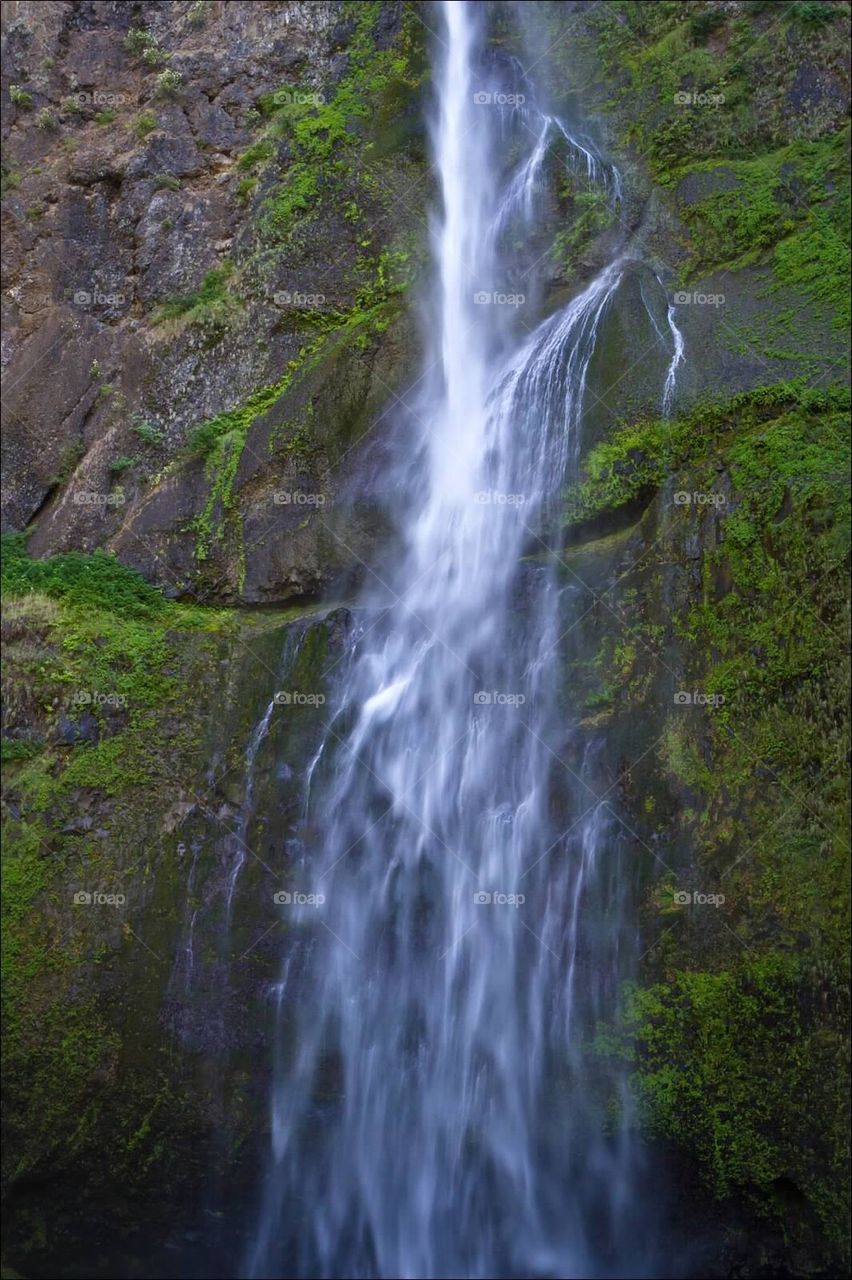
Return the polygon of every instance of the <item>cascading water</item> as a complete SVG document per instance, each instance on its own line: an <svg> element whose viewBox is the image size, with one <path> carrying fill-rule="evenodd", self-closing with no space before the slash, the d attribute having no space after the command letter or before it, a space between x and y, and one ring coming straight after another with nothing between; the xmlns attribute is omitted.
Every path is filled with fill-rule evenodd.
<svg viewBox="0 0 852 1280"><path fill-rule="evenodd" d="M442 215L434 230L436 304L424 391L417 409L421 446L393 478L406 540L392 577L365 600L322 744L311 765L307 817L322 837L294 873L287 961L274 1001L278 1019L271 1161L247 1270L252 1277L454 1277L639 1275L643 1267L635 1205L638 1159L626 1126L606 1134L600 1099L622 1088L588 1053L588 1041L636 954L629 905L634 879L620 836L602 744L573 729L563 660L576 599L570 582L549 554L562 487L576 460L589 367L601 322L627 268L622 258L611 263L578 296L519 343L500 306L481 305L503 286L500 231L507 219L530 218L551 120L526 131L528 157L505 176L497 152L500 114L484 105L477 6L445 2L433 146L441 185ZM589 151L588 177L617 194L619 181Z"/></svg>

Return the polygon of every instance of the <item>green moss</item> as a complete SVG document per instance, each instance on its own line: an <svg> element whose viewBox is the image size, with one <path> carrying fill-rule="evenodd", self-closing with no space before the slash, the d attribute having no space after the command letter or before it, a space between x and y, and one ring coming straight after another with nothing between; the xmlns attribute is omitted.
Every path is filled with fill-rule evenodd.
<svg viewBox="0 0 852 1280"><path fill-rule="evenodd" d="M232 263L226 262L206 273L198 290L192 294L184 295L162 304L152 318L152 325L168 321L180 320L186 323L208 322L221 319L234 304L235 300L229 288L233 270Z"/></svg>
<svg viewBox="0 0 852 1280"><path fill-rule="evenodd" d="M848 1207L844 1195L844 1114L838 1114L834 1083L826 1072L843 1052L843 1030L819 1018L820 988L818 980L796 957L778 951L739 960L729 971L669 973L667 984L627 991L622 1029L627 1051L636 1066L635 1088L647 1129L680 1144L697 1159L717 1197L746 1193L763 1213L778 1215L773 1187L780 1178L796 1183L812 1201L829 1245L843 1254Z"/></svg>
<svg viewBox="0 0 852 1280"><path fill-rule="evenodd" d="M164 190L179 191L181 188L180 180L173 175L169 174L159 174L152 179L155 190Z"/></svg>
<svg viewBox="0 0 852 1280"><path fill-rule="evenodd" d="M749 1200L756 1214L782 1222L793 1251L804 1247L828 1275L848 1261L848 1207L840 1171L848 1160L848 1107L842 1083L848 1077L849 883L849 800L846 788L849 676L842 645L849 623L849 399L845 388L816 391L792 382L700 407L684 419L626 426L593 452L572 501L579 520L597 516L643 492L658 495L642 524L660 568L642 570L641 610L634 609L625 584L611 600L626 630L602 641L598 673L603 693L616 689L620 697L608 715L657 715L660 731L657 753L669 791L655 811L668 812L666 861L681 869L676 886L724 896L722 905L682 907L673 897L674 881L653 884L645 900L646 946L641 985L627 990L622 1025L602 1037L600 1048L630 1058L637 1101L646 1128L690 1152L715 1196ZM714 708L672 706L672 690L681 686L717 696ZM778 1184L795 1186L805 1207L796 1223L785 1217ZM721 503L703 508L673 501L675 490L722 495Z"/></svg>
<svg viewBox="0 0 852 1280"><path fill-rule="evenodd" d="M729 162L722 166L690 166L691 181L711 181L720 174L724 187L699 199L680 202L681 214L692 232L693 254L686 273L695 276L723 267L728 269L754 262L768 261L772 266L776 287L793 287L820 306L827 307L836 327L849 325L848 265L849 261L850 181L848 130L819 143L795 143L757 159Z"/></svg>
<svg viewBox="0 0 852 1280"><path fill-rule="evenodd" d="M131 893L130 882L141 884L135 863L146 861L143 814L166 812L174 798L176 776L192 777L199 714L187 684L188 656L211 642L203 637L234 624L228 614L172 602L108 555L71 553L38 561L28 559L21 536L11 536L3 544L4 725L19 736L4 742L2 899L3 1047L8 1127L4 1171L7 1185L49 1173L54 1179L82 1165L91 1184L113 1178L135 1189L149 1176L171 1177L174 1150L163 1144L163 1128L174 1136L184 1119L172 1080L147 1067L140 1074L126 1060L120 1069L129 1082L118 1105L111 1090L122 1049L114 1011L100 1000L98 966L108 954L113 962L128 934L124 919L76 915L71 893L82 884ZM84 740L66 732L84 714L97 729ZM80 815L97 811L103 831L81 828ZM163 729L176 707L181 709L181 726Z"/></svg>
<svg viewBox="0 0 852 1280"><path fill-rule="evenodd" d="M314 318L324 329L300 350L277 382L259 390L240 406L220 414L193 429L187 439L186 454L204 457L210 488L204 510L195 522L197 561L207 560L212 542L223 538L229 520L236 519L234 484L247 438L254 424L274 407L294 386L344 346L360 349L387 326L393 295L397 290L386 259L381 259L376 284L361 295L358 306L346 316L333 315ZM289 441L289 448L304 450L310 446L307 436L302 432Z"/></svg>
<svg viewBox="0 0 852 1280"><path fill-rule="evenodd" d="M567 492L567 514L569 523L581 523L609 510L616 510L643 494L652 492L677 469L692 466L707 459L722 445L790 411L806 415L840 414L849 408L849 395L845 388L834 387L825 392L811 388L802 380L760 387L727 400L708 399L682 418L642 420L619 428L610 437L592 450L584 461L580 481ZM832 454L829 465L836 468L843 461Z"/></svg>
<svg viewBox="0 0 852 1280"><path fill-rule="evenodd" d="M663 2L652 5L627 2L616 11L609 5L593 7L586 42L600 61L613 89L604 105L615 114L626 136L645 159L657 181L670 181L677 170L714 158L744 159L795 139L816 139L837 127L840 96L817 94L802 101L796 78L798 69L818 71L824 83L834 82L839 89L844 80L844 28L848 26L849 5L748 4L734 7ZM831 22L807 21L806 13L831 13Z"/></svg>
<svg viewBox="0 0 852 1280"><path fill-rule="evenodd" d="M404 11L400 35L391 48L378 48L373 33L381 11L380 3L345 4L344 11L354 26L347 44L347 67L330 98L324 99L313 90L288 87L265 97L259 106L266 123L264 136L251 146L239 160L239 167L247 172L270 162L282 146L289 162L283 180L275 184L263 203L262 223L267 239L273 244L288 239L297 221L325 197L339 205L348 199L350 209L359 189L373 191L365 162L376 136L397 120L424 78L423 28L413 11Z"/></svg>

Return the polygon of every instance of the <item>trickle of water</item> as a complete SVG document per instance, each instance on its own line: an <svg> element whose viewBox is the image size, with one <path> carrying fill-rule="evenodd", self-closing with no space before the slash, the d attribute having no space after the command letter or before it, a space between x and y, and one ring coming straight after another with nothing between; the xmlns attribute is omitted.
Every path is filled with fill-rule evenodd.
<svg viewBox="0 0 852 1280"><path fill-rule="evenodd" d="M531 221L549 134L560 131L582 158L588 179L617 200L621 179L549 116L519 134L529 150L512 175L503 172L499 149L501 114L484 105L479 5L444 2L432 142L441 189L441 215L434 230L435 294L423 397L418 407L422 444L389 481L405 507L405 543L383 596L362 601L376 618L355 631L327 733L309 768L309 816L322 835L288 906L288 968L275 992L278 1031L271 1122L273 1150L247 1270L252 1277L474 1277L640 1275L643 1265L632 1204L639 1160L627 1127L606 1135L601 1097L625 1090L587 1049L596 1021L607 1012L635 953L630 907L633 880L607 793L604 744L581 741L571 722L564 658L576 604L574 591L546 549L566 478L576 466L589 368L603 319L625 273L624 259L614 260L571 302L519 342L496 307L480 305L476 291L498 289L503 273L499 231L508 218Z"/></svg>

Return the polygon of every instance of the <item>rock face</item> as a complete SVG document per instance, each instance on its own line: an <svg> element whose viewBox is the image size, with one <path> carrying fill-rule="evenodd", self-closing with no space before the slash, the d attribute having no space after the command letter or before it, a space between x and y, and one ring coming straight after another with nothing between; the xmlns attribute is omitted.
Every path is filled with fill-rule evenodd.
<svg viewBox="0 0 852 1280"><path fill-rule="evenodd" d="M299 813L297 780L321 732L316 707L273 702L277 690L324 691L354 623L342 601L393 540L382 485L385 451L407 447L405 389L420 373L408 288L423 263L427 180L421 121L425 30L414 5L313 3L46 3L4 4L4 528L14 532L4 570L4 966L6 970L8 1261L26 1275L233 1273L244 1250L239 1235L267 1139L268 1002L283 944L273 896L312 845ZM849 401L839 388L845 355L848 165L843 143L849 96L841 6L734 3L536 6L544 88L566 118L582 103L625 177L625 199L615 223L589 201L555 149L540 232L544 296L528 299L530 322L565 299L617 249L634 258L589 368L591 406L558 554L577 589L578 621L562 654L567 698L589 736L605 734L613 794L643 877L642 965L599 1049L631 1060L638 1118L680 1186L672 1248L691 1275L839 1275L848 1259L844 1181L848 1012L845 749L848 524L842 506ZM670 419L659 417L669 302L687 343ZM497 24L494 57L516 39Z"/></svg>
<svg viewBox="0 0 852 1280"><path fill-rule="evenodd" d="M405 120L417 117L419 25L398 6L387 6L374 39L371 7L350 18L338 4L216 3L181 7L46 3L17 5L5 37L5 68L14 93L4 92L4 363L7 394L3 504L4 529L35 527L30 546L35 555L107 546L169 591L219 599L265 602L310 595L370 544L369 522L353 513L331 515L341 485L340 457L358 449L372 418L409 374L410 338L397 303L420 232L417 218L401 194L423 177ZM322 167L324 146L335 147L335 164L311 190L288 197L285 175ZM330 129L321 146L299 132L300 117L313 107L328 111ZM330 136L343 98L350 115L343 138Z"/></svg>

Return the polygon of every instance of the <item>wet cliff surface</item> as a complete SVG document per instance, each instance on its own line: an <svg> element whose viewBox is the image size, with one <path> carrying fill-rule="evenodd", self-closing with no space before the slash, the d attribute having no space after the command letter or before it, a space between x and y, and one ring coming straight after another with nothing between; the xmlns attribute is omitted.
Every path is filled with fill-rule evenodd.
<svg viewBox="0 0 852 1280"><path fill-rule="evenodd" d="M395 540L382 487L383 460L415 431L406 394L420 374L415 318L430 185L421 120L430 9L395 4L42 4L4 5L4 528L4 836L7 1260L14 1275L198 1275L238 1260L269 1128L270 1014L287 928L274 896L293 891L314 835L302 819L303 780L320 741L323 699L344 658L356 583L380 569ZM836 4L529 5L493 21L491 57L514 56L519 22L535 29L553 100L565 116L585 114L627 177L617 219L554 154L546 171L545 290L519 305L531 321L573 294L616 248L633 260L592 361L581 465L555 545L531 544L528 565L555 558L575 594L558 660L584 711L576 751L604 736L606 776L641 883L641 971L594 1042L602 1060L628 1060L642 1136L672 1182L672 1253L696 1275L834 1275L848 1260L848 900L847 896L848 396L845 390L848 235L848 6ZM659 389L669 364L667 298L685 340L670 417L661 417Z"/></svg>

